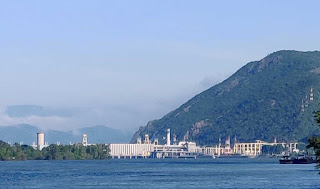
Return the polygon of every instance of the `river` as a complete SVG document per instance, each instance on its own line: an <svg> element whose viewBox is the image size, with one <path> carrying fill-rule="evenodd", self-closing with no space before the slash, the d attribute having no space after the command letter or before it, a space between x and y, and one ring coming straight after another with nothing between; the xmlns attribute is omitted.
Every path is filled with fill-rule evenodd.
<svg viewBox="0 0 320 189"><path fill-rule="evenodd" d="M240 158L221 158L217 159L144 159L98 160L66 161L16 161L0 162L0 188L83 188L320 188L320 176L315 168L315 164L301 165L283 165L278 163L278 159L274 158L258 158L254 159Z"/></svg>

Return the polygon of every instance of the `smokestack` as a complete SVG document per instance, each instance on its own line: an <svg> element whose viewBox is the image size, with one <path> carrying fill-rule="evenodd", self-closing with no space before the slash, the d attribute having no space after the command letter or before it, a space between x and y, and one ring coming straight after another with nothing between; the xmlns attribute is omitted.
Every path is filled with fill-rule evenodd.
<svg viewBox="0 0 320 189"><path fill-rule="evenodd" d="M170 141L170 129L167 129L167 145L169 146L171 142Z"/></svg>

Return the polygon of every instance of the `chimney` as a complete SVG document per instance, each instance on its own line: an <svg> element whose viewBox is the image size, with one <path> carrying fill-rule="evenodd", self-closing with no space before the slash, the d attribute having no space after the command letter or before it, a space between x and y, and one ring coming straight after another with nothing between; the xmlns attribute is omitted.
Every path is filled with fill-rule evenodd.
<svg viewBox="0 0 320 189"><path fill-rule="evenodd" d="M171 142L170 139L170 129L167 129L167 144L169 147Z"/></svg>

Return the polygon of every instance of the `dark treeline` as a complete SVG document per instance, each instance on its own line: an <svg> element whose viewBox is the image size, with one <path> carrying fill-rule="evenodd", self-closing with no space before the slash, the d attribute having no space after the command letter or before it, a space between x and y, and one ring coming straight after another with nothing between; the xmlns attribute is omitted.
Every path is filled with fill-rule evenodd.
<svg viewBox="0 0 320 189"><path fill-rule="evenodd" d="M17 144L11 145L0 140L0 161L19 160L78 160L101 159L109 159L109 153L108 146L103 144L99 144L90 146L83 146L82 144L66 145L57 145L53 144L41 150L34 149L33 147L26 145L21 145Z"/></svg>

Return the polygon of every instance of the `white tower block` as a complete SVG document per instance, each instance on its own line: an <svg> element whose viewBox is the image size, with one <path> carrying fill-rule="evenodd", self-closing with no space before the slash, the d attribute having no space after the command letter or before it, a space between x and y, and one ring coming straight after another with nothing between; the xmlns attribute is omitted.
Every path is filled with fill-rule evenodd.
<svg viewBox="0 0 320 189"><path fill-rule="evenodd" d="M45 144L44 139L44 133L37 133L37 148L40 150L42 150L42 147L43 149Z"/></svg>
<svg viewBox="0 0 320 189"><path fill-rule="evenodd" d="M88 141L87 134L83 134L82 142L83 146L87 146L88 145Z"/></svg>

